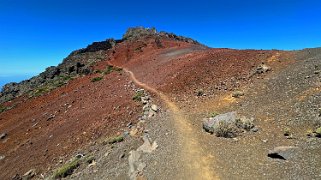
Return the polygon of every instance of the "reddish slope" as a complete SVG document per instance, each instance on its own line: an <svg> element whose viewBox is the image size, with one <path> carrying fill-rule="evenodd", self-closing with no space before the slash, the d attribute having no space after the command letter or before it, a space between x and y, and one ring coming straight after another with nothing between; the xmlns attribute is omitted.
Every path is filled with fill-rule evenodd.
<svg viewBox="0 0 321 180"><path fill-rule="evenodd" d="M97 140L98 137L110 136L115 134L125 127L127 123L136 121L140 112L139 104L133 101L132 97L134 93L127 77L118 73L114 72L105 76L103 80L94 83L90 81L92 76L82 77L72 81L67 85L61 88L55 90L47 95L33 99L25 99L13 109L2 113L0 117L0 132L7 132L8 138L2 143L0 143L0 154L7 157L1 162L0 169L1 172L0 179L7 179L18 173L21 175L26 172L31 168L35 168L41 172L46 171L48 166L58 163L60 159L68 160L68 155L73 154L75 150ZM50 119L54 115L55 117Z"/></svg>
<svg viewBox="0 0 321 180"><path fill-rule="evenodd" d="M22 174L31 168L35 168L41 172L45 171L50 165L59 162L60 158L65 159L76 150L85 146L101 137L111 135L121 131L127 123L137 120L141 109L138 104L132 101L133 91L127 76L115 72L105 76L103 80L95 83L89 82L93 75L82 77L72 81L67 85L55 90L48 94L34 99L25 99L13 109L0 114L0 132L8 132L8 139L0 145L0 154L7 157L1 162L0 169L1 173L0 179L6 179L18 173ZM127 68L133 72L139 80L167 94L172 95L184 101L194 95L195 90L202 89L209 95L218 94L227 90L232 90L242 85L251 82L247 75L262 62L270 63L274 69L287 62L268 61L277 56L281 59L290 56L288 52L266 51L218 49L212 49L199 45L174 40L166 38L160 39L162 47L158 45L155 37L146 37L136 41L125 41L118 44L107 54L113 64ZM109 62L103 61L97 64L96 69L104 70ZM52 115L56 116L50 119Z"/></svg>
<svg viewBox="0 0 321 180"><path fill-rule="evenodd" d="M251 79L249 76L260 64L265 63L272 67L274 71L280 68L291 62L287 61L295 55L291 52L280 51L252 50L215 49L207 48L203 46L181 42L176 42L164 40L160 41L164 44L164 48L156 48L153 38L146 38L143 42L150 42L138 51L130 47L125 41L116 48L116 53L111 58L111 62L120 66L126 67L135 73L138 79L166 93L172 94L179 97L183 92L185 96L194 96L196 90L201 89L208 95L213 95L222 92L234 90L245 84L250 83ZM136 42L138 47L141 42Z"/></svg>

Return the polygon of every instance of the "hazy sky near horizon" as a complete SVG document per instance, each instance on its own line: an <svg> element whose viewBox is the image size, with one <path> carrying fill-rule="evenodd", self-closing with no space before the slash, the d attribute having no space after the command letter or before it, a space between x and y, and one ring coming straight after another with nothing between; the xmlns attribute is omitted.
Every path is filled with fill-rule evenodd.
<svg viewBox="0 0 321 180"><path fill-rule="evenodd" d="M219 1L209 0L188 1L184 0L176 1L170 0L156 1L138 0L134 1L62 0L0 0L0 77L29 74L34 75L42 71L49 66L56 65L73 50L85 47L94 41L100 41L111 37L120 38L127 28L134 26L156 27L157 29L191 37L211 47L224 47L242 49L280 49L289 50L321 46L321 1L315 0L226 0Z"/></svg>

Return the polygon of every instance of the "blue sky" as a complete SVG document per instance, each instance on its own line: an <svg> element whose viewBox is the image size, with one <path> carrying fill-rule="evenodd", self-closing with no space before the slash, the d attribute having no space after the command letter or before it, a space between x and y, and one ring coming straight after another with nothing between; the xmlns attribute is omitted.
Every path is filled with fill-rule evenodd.
<svg viewBox="0 0 321 180"><path fill-rule="evenodd" d="M207 0L189 1L185 0L177 1L170 0L156 1L101 1L93 0L87 1L79 0L0 0L0 78L22 75L29 76L39 73L49 66L56 65L73 50L84 47L94 41L99 41L111 37L120 38L128 27L135 26L155 27L159 29L191 37L211 47L224 47L242 49L283 49L287 50L321 46L321 1L311 0L228 0L219 1Z"/></svg>

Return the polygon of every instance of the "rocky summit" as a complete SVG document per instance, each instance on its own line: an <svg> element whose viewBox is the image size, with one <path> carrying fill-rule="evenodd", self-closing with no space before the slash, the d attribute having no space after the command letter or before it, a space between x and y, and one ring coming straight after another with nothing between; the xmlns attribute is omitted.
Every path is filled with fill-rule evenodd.
<svg viewBox="0 0 321 180"><path fill-rule="evenodd" d="M190 38L156 30L155 28L134 27L128 29L120 40L110 39L90 44L85 48L74 51L57 66L49 67L43 72L29 80L5 85L0 95L0 179L189 179L320 179L321 138L321 48L313 48L294 51L272 50L240 50L224 48L210 48Z"/></svg>

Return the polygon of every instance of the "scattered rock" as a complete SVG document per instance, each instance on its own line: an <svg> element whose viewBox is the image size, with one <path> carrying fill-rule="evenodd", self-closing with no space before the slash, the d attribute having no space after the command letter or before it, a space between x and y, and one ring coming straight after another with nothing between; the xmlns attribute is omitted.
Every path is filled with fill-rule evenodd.
<svg viewBox="0 0 321 180"><path fill-rule="evenodd" d="M242 97L240 96L244 96L244 92L240 91L236 91L232 93L232 97L237 98Z"/></svg>
<svg viewBox="0 0 321 180"><path fill-rule="evenodd" d="M262 64L258 66L256 70L256 73L259 74L265 73L271 70L271 67L268 66L264 64Z"/></svg>
<svg viewBox="0 0 321 180"><path fill-rule="evenodd" d="M253 132L258 132L260 130L256 127L254 127L250 130Z"/></svg>
<svg viewBox="0 0 321 180"><path fill-rule="evenodd" d="M18 174L16 174L10 179L15 180L22 180L21 176Z"/></svg>
<svg viewBox="0 0 321 180"><path fill-rule="evenodd" d="M143 153L150 153L155 150L158 146L155 140L152 144L146 134L144 137L143 135L144 144L139 147L136 151L130 151L128 159L129 163L129 179L132 180L136 180L144 176L143 175L142 176L143 170L146 166L146 164L145 163L141 161L140 157L141 157Z"/></svg>
<svg viewBox="0 0 321 180"><path fill-rule="evenodd" d="M121 159L125 157L125 153L121 153L119 157L119 159Z"/></svg>
<svg viewBox="0 0 321 180"><path fill-rule="evenodd" d="M129 122L126 126L129 128L133 127L132 126L132 122Z"/></svg>
<svg viewBox="0 0 321 180"><path fill-rule="evenodd" d="M158 110L158 106L154 104L151 106L151 110L153 110L155 112L159 111Z"/></svg>
<svg viewBox="0 0 321 180"><path fill-rule="evenodd" d="M149 110L150 106L149 108L149 104L147 104L143 106L143 111L145 111Z"/></svg>
<svg viewBox="0 0 321 180"><path fill-rule="evenodd" d="M150 118L156 115L156 112L151 109L148 113L148 118Z"/></svg>
<svg viewBox="0 0 321 180"><path fill-rule="evenodd" d="M55 116L56 115L52 114L47 118L47 122L48 121L54 118Z"/></svg>
<svg viewBox="0 0 321 180"><path fill-rule="evenodd" d="M155 140L152 144L150 141L148 137L146 136L148 135L144 135L143 138L144 141L143 145L140 146L137 150L137 151L141 151L145 153L150 153L155 150L156 150L158 146Z"/></svg>
<svg viewBox="0 0 321 180"><path fill-rule="evenodd" d="M124 137L126 137L131 134L127 131L126 130L123 134Z"/></svg>
<svg viewBox="0 0 321 180"><path fill-rule="evenodd" d="M0 161L4 159L6 157L4 155L0 155Z"/></svg>
<svg viewBox="0 0 321 180"><path fill-rule="evenodd" d="M36 174L36 170L34 169L32 169L30 170L23 175L22 178L22 179L27 180L32 179Z"/></svg>
<svg viewBox="0 0 321 180"><path fill-rule="evenodd" d="M285 160L289 159L294 156L295 150L296 152L297 147L291 146L278 146L280 147L275 147L274 149L269 151L268 153L268 157L275 159L278 159Z"/></svg>
<svg viewBox="0 0 321 180"><path fill-rule="evenodd" d="M141 162L140 158L142 154L142 152L140 151L130 151L128 159L129 163L129 176L130 180L136 180L138 176L142 173L143 169L147 166L146 165L144 162Z"/></svg>
<svg viewBox="0 0 321 180"><path fill-rule="evenodd" d="M1 140L6 138L7 137L7 133L2 133L1 135L0 133L0 138Z"/></svg>
<svg viewBox="0 0 321 180"><path fill-rule="evenodd" d="M138 129L136 128L132 128L129 134L131 135L129 136L135 137L137 135L138 131Z"/></svg>
<svg viewBox="0 0 321 180"><path fill-rule="evenodd" d="M85 155L80 153L75 156L75 157L79 159L85 157Z"/></svg>
<svg viewBox="0 0 321 180"><path fill-rule="evenodd" d="M147 104L149 101L149 97L147 96L143 96L142 98L141 96L141 101L143 104Z"/></svg>

